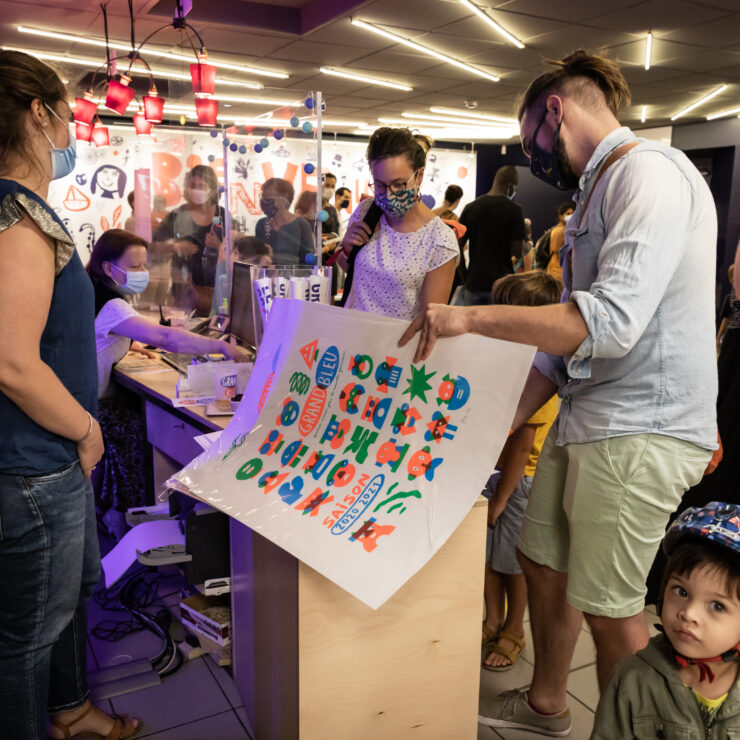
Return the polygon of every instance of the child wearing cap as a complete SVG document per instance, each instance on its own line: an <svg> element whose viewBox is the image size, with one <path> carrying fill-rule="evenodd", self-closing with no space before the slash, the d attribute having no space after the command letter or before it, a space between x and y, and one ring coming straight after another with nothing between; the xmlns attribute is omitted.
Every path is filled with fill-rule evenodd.
<svg viewBox="0 0 740 740"><path fill-rule="evenodd" d="M620 740L626 738L711 738L721 740L740 737L740 688L738 684L738 659L740 648L740 506L714 502L703 508L688 509L668 530L663 547L669 559L665 571L660 612L663 633L651 639L648 646L618 666L598 704L591 740Z"/></svg>

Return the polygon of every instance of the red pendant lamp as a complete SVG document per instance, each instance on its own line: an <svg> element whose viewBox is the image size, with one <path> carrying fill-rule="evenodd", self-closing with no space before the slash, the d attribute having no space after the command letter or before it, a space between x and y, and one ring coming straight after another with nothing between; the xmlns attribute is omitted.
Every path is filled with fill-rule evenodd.
<svg viewBox="0 0 740 740"><path fill-rule="evenodd" d="M190 65L190 71L192 82L193 92L197 95L214 95L215 87L217 68L215 65L207 64L207 53L203 49L198 55L198 63Z"/></svg>
<svg viewBox="0 0 740 740"><path fill-rule="evenodd" d="M146 119L143 108L140 108L137 114L133 116L133 121L136 132L138 136L147 136L151 135L152 127L152 123Z"/></svg>
<svg viewBox="0 0 740 740"><path fill-rule="evenodd" d="M87 124L79 122L75 122L75 130L76 140L79 141L90 142L92 134L93 128L92 124Z"/></svg>
<svg viewBox="0 0 740 740"><path fill-rule="evenodd" d="M218 101L213 98L196 98L195 105L199 126L216 126L218 113Z"/></svg>
<svg viewBox="0 0 740 740"><path fill-rule="evenodd" d="M103 147L110 145L108 128L102 125L102 123L98 120L92 128L91 138L96 147Z"/></svg>
<svg viewBox="0 0 740 740"><path fill-rule="evenodd" d="M107 107L120 115L124 114L135 95L134 89L129 87L129 83L131 82L131 78L124 74L122 74L119 81L113 80L109 81L105 105Z"/></svg>
<svg viewBox="0 0 740 740"><path fill-rule="evenodd" d="M78 124L84 124L91 128L92 122L97 110L97 104L93 100L93 91L89 89L84 93L84 97L75 99L74 116L74 121Z"/></svg>
<svg viewBox="0 0 740 740"><path fill-rule="evenodd" d="M163 119L163 109L165 101L162 97L158 96L156 87L153 83L147 95L143 97L144 115L147 122L159 124Z"/></svg>

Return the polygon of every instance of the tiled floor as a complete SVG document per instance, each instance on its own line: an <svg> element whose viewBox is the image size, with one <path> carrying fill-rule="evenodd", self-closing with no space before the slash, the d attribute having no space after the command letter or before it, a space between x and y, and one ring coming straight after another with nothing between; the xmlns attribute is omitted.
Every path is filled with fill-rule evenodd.
<svg viewBox="0 0 740 740"><path fill-rule="evenodd" d="M228 672L206 656L187 661L174 673L163 678L160 685L126 694L96 703L104 710L141 718L144 723L143 732L135 737L150 740L253 740L250 727L234 682ZM98 669L156 655L161 647L161 641L149 631L143 631L129 635L119 642L110 643L89 635L88 668L94 680L94 672ZM103 611L91 600L88 612L89 632L101 620L118 619L123 618L117 613ZM160 593L176 590L178 582L171 580L160 587ZM179 593L172 593L163 600L169 604L179 602Z"/></svg>
<svg viewBox="0 0 740 740"><path fill-rule="evenodd" d="M599 698L595 661L595 650L593 641L585 621L575 648L568 681L568 703L573 719L573 728L569 738L573 740L588 740L592 730L594 714ZM481 696L490 696L515 688L526 688L532 679L534 659L530 626L528 620L525 624L525 636L528 642L517 664L509 671L498 673L481 669ZM479 725L478 729L477 740L495 740L502 737L508 740L531 740L544 737L538 734L517 730L499 730ZM652 625L653 621L658 621L653 607L647 607L648 622L651 635L657 633Z"/></svg>
<svg viewBox="0 0 740 740"><path fill-rule="evenodd" d="M164 678L159 685L98 703L104 710L139 717L144 720L144 731L137 738L152 740L254 740L241 700L229 673L207 656L187 662L175 673ZM598 695L593 642L585 622L576 646L568 683L569 704L573 718L572 740L587 740L591 731ZM110 643L89 636L88 671L155 655L161 646L158 638L146 631L133 634L116 643ZM513 670L501 673L481 670L481 695L490 696L512 688L527 687L532 677L533 665L532 641L528 621L525 625L527 645ZM478 725L477 740L529 740L543 736L516 730L497 730ZM89 610L89 623L91 628L102 619L111 619L111 612L104 612L92 601ZM160 587L160 594L173 591L173 580ZM170 603L177 602L180 594L171 593L163 600ZM326 740L350 740L345 738L326 738Z"/></svg>

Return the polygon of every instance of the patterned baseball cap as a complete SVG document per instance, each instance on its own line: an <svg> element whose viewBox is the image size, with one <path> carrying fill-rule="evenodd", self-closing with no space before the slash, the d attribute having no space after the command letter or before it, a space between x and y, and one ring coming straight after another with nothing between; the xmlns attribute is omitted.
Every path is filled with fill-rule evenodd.
<svg viewBox="0 0 740 740"><path fill-rule="evenodd" d="M663 541L663 551L669 556L679 541L688 536L702 538L708 541L732 549L740 555L740 507L736 504L717 502L712 502L701 508L693 507L688 509L671 525Z"/></svg>

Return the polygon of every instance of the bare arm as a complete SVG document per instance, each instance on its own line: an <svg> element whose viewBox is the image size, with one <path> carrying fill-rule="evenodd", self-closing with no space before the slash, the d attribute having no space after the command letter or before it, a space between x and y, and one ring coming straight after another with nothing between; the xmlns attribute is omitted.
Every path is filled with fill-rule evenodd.
<svg viewBox="0 0 740 740"><path fill-rule="evenodd" d="M238 361L245 361L249 359L248 353L240 347L231 345L227 342L202 336L177 327L164 327L139 316L127 319L116 326L114 330L115 333L146 344L162 348L169 351L193 355L213 353L221 353Z"/></svg>
<svg viewBox="0 0 740 740"><path fill-rule="evenodd" d="M519 259L522 255L523 252L524 240L520 240L512 241L510 245L511 254L515 259Z"/></svg>
<svg viewBox="0 0 740 740"><path fill-rule="evenodd" d="M495 526L497 520L503 511L510 497L523 475L534 442L537 425L533 424L524 424L515 431L508 439L503 451L500 462L501 476L495 493L488 506L488 522L490 526Z"/></svg>
<svg viewBox="0 0 740 740"><path fill-rule="evenodd" d="M557 385L544 375L537 368L531 367L512 423L512 429L517 430L543 406L557 391Z"/></svg>
<svg viewBox="0 0 740 740"><path fill-rule="evenodd" d="M733 286L737 297L740 298L740 240L737 246L734 264L733 282Z"/></svg>
<svg viewBox="0 0 740 740"><path fill-rule="evenodd" d="M537 346L542 351L553 354L572 355L588 335L588 330L576 303L566 302L561 304L531 307L501 305L461 307L432 304L415 318L399 340L399 346L404 346L421 329L421 336L413 362L420 362L428 358L438 338L472 332L495 338Z"/></svg>
<svg viewBox="0 0 740 740"><path fill-rule="evenodd" d="M102 436L96 420L91 431L89 415L69 392L49 366L40 357L40 340L48 318L54 284L54 251L50 239L42 234L33 222L28 217L0 234L0 314L3 318L0 324L0 390L32 420L48 431L76 442L81 464L87 476L103 452Z"/></svg>
<svg viewBox="0 0 740 740"><path fill-rule="evenodd" d="M422 284L420 302L420 306L423 311L430 303L446 303L449 296L455 272L455 260L453 259L426 274Z"/></svg>

